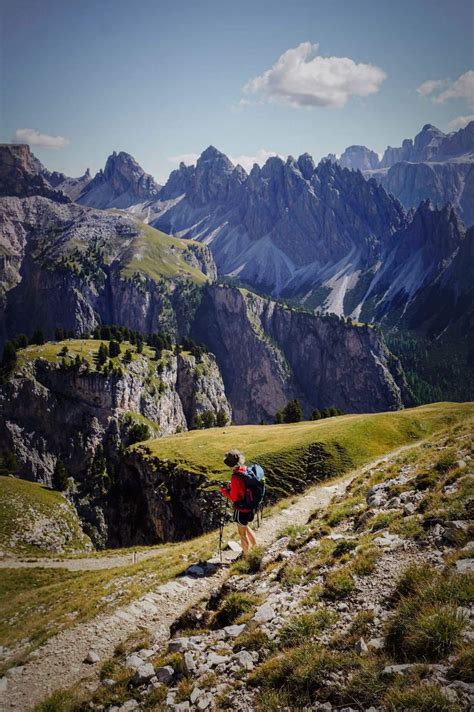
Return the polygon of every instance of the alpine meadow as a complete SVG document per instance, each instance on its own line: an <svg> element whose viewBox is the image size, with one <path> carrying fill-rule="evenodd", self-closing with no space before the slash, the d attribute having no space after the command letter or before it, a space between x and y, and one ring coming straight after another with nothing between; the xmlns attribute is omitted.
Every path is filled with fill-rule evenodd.
<svg viewBox="0 0 474 712"><path fill-rule="evenodd" d="M468 712L474 705L474 9L469 0L378 0L294 0L242 0L237 4L207 0L84 0L0 0L0 601L0 712Z"/></svg>

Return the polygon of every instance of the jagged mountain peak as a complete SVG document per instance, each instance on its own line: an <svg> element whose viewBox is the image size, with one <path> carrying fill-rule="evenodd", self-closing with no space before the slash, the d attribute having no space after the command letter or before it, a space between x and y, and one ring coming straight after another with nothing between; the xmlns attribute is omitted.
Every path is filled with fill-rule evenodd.
<svg viewBox="0 0 474 712"><path fill-rule="evenodd" d="M80 204L98 208L126 208L132 205L149 201L157 197L161 187L150 174L146 173L132 155L124 151L114 152L108 157L105 165L87 185L77 199Z"/></svg>
<svg viewBox="0 0 474 712"><path fill-rule="evenodd" d="M48 178L49 173L40 161L36 158L27 144L0 144L0 195L5 196L27 197L37 195L49 198L57 202L69 202L69 198L50 184Z"/></svg>
<svg viewBox="0 0 474 712"><path fill-rule="evenodd" d="M204 167L215 171L223 171L228 173L233 171L235 167L226 154L222 152L212 145L211 145L202 152L196 163L196 170L198 171Z"/></svg>
<svg viewBox="0 0 474 712"><path fill-rule="evenodd" d="M299 156L297 162L300 170L303 176L307 180L309 180L314 172L316 167L315 163L312 157L309 153L305 152Z"/></svg>

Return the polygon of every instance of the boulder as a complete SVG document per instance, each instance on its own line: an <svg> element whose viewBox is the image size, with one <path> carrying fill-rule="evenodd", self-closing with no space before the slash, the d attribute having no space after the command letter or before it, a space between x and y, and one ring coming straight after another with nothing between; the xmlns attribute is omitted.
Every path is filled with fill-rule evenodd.
<svg viewBox="0 0 474 712"><path fill-rule="evenodd" d="M249 651L243 650L232 656L232 660L236 661L236 662L240 668L244 668L245 670L250 671L254 669L254 665L252 657Z"/></svg>
<svg viewBox="0 0 474 712"><path fill-rule="evenodd" d="M461 573L474 573L474 559L460 559L456 561L456 570Z"/></svg>
<svg viewBox="0 0 474 712"><path fill-rule="evenodd" d="M403 675L408 672L415 667L416 667L416 663L411 664L407 663L405 664L395 664L386 666L383 670L382 673L386 675L399 674Z"/></svg>
<svg viewBox="0 0 474 712"><path fill-rule="evenodd" d="M172 678L174 674L174 669L170 666L162 666L164 667L159 667L153 672L156 676L158 681L165 684L169 682Z"/></svg>
<svg viewBox="0 0 474 712"><path fill-rule="evenodd" d="M139 685L143 684L150 681L155 675L155 671L153 665L150 663L142 663L142 666L136 670L132 680L134 684Z"/></svg>
<svg viewBox="0 0 474 712"><path fill-rule="evenodd" d="M368 647L363 638L361 638L356 642L354 647L356 652L359 654L364 654L368 652Z"/></svg>
<svg viewBox="0 0 474 712"><path fill-rule="evenodd" d="M246 624L242 624L238 625L234 624L236 625L230 625L225 627L223 630L225 632L226 636L231 638L235 638L241 634L245 629L246 628Z"/></svg>
<svg viewBox="0 0 474 712"><path fill-rule="evenodd" d="M211 652L208 657L206 662L208 666L213 667L227 662L231 659L230 658L229 656L225 656L219 655L213 652Z"/></svg>
<svg viewBox="0 0 474 712"><path fill-rule="evenodd" d="M85 663L90 664L94 664L99 662L100 661L100 657L96 651L92 650L90 650L87 654L84 660Z"/></svg>
<svg viewBox="0 0 474 712"><path fill-rule="evenodd" d="M168 648L168 652L183 652L189 649L189 640L186 638L177 638L169 641Z"/></svg>
<svg viewBox="0 0 474 712"><path fill-rule="evenodd" d="M463 543L466 535L469 530L470 523L468 521L460 520L454 520L450 521L444 522L444 527L443 538L448 542L452 544L456 544Z"/></svg>
<svg viewBox="0 0 474 712"><path fill-rule="evenodd" d="M267 603L263 603L257 610L253 617L252 621L253 620L259 623L263 623L271 621L275 616L275 612L271 605Z"/></svg>
<svg viewBox="0 0 474 712"><path fill-rule="evenodd" d="M143 664L143 659L136 654L130 654L125 660L125 666L131 668L135 670L138 670Z"/></svg>

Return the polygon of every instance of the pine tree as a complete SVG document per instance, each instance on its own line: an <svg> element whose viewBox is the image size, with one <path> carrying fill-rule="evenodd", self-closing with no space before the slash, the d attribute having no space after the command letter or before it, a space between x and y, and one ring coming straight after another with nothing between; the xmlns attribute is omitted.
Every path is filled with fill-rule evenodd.
<svg viewBox="0 0 474 712"><path fill-rule="evenodd" d="M52 479L52 484L54 489L60 491L65 491L68 486L68 474L66 469L61 460L57 460L55 466Z"/></svg>
<svg viewBox="0 0 474 712"><path fill-rule="evenodd" d="M298 400L295 399L288 402L283 411L283 419L285 423L293 423L298 422L302 420L303 414L301 406Z"/></svg>
<svg viewBox="0 0 474 712"><path fill-rule="evenodd" d="M281 410L278 410L275 415L275 424L282 424L283 422L283 414Z"/></svg>
<svg viewBox="0 0 474 712"><path fill-rule="evenodd" d="M98 350L97 355L97 361L98 365L103 365L106 363L108 356L108 350L107 346L103 343L101 343Z"/></svg>
<svg viewBox="0 0 474 712"><path fill-rule="evenodd" d="M113 358L120 355L120 345L117 341L113 340L111 340L109 346L109 355L112 359Z"/></svg>
<svg viewBox="0 0 474 712"><path fill-rule="evenodd" d="M35 345L40 345L44 344L44 336L42 330L35 330L32 336L29 341L30 344Z"/></svg>
<svg viewBox="0 0 474 712"><path fill-rule="evenodd" d="M6 377L11 374L15 367L17 359L16 349L14 343L10 341L7 341L4 347L2 359L0 363L0 374L2 377Z"/></svg>
<svg viewBox="0 0 474 712"><path fill-rule="evenodd" d="M228 423L228 417L226 413L223 408L220 408L217 413L216 419L216 423L217 427L225 427Z"/></svg>
<svg viewBox="0 0 474 712"><path fill-rule="evenodd" d="M15 337L14 342L14 344L17 350L19 349L26 348L28 345L28 337L24 334L19 334Z"/></svg>
<svg viewBox="0 0 474 712"><path fill-rule="evenodd" d="M321 414L320 410L316 408L312 412L311 418L313 421L321 419Z"/></svg>

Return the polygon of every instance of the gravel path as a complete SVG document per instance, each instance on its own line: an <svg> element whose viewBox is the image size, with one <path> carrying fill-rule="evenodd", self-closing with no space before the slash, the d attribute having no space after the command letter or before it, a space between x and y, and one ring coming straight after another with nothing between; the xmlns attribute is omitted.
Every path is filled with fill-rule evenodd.
<svg viewBox="0 0 474 712"><path fill-rule="evenodd" d="M52 638L34 652L23 666L12 668L0 682L0 711L15 710L26 712L56 689L69 687L86 680L84 686L92 690L96 687L101 663L111 656L116 646L140 627L147 629L154 635L156 640L168 638L170 625L189 607L219 588L227 574L227 566L237 554L226 552L223 566L214 566L214 572L202 577L185 575L160 586L129 604L63 631ZM305 524L314 509L326 507L334 495L342 493L357 473L353 472L328 484L320 484L313 487L287 508L265 519L257 533L258 542L266 546L276 539L278 532L290 524ZM84 663L84 659L92 649L99 655L100 662L93 665ZM398 454L406 446L366 465L365 470ZM91 564L102 560L84 559ZM130 564L130 554L125 561Z"/></svg>

